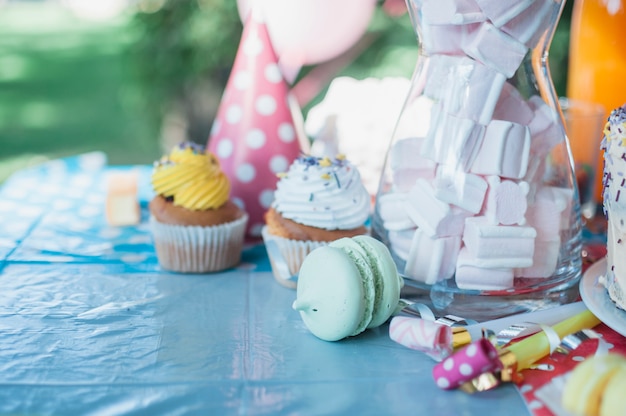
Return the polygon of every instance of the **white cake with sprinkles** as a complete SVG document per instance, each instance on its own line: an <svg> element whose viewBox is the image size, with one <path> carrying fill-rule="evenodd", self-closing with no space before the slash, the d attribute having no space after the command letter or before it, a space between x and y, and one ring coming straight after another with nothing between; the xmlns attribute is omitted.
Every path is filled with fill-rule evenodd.
<svg viewBox="0 0 626 416"><path fill-rule="evenodd" d="M602 281L606 287L611 298L619 308L626 309L626 169L626 104L612 111L604 129L604 136L601 147L604 151L603 198L604 212L608 220L607 241L607 272Z"/></svg>

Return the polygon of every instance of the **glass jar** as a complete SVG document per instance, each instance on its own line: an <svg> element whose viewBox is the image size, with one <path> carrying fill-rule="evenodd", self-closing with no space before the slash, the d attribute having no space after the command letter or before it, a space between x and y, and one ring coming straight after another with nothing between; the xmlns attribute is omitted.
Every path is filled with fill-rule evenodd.
<svg viewBox="0 0 626 416"><path fill-rule="evenodd" d="M387 244L407 285L414 289L411 298L430 306L436 315L451 314L480 321L571 302L578 298L578 282L581 276L581 223L579 198L561 111L548 68L548 48L566 0L406 0L420 45L418 58L410 89L394 131L385 160L372 221L372 234Z"/></svg>

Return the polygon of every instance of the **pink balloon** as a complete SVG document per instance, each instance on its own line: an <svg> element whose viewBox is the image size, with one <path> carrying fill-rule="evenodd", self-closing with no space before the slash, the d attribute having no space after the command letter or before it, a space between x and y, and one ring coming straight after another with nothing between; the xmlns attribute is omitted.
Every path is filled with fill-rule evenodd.
<svg viewBox="0 0 626 416"><path fill-rule="evenodd" d="M356 43L366 31L375 8L376 0L237 0L240 17L244 22L251 5L259 6L264 16L273 46L278 56L281 68L297 72L301 66L314 64L326 61L338 56ZM285 73L286 78L291 78L290 73Z"/></svg>

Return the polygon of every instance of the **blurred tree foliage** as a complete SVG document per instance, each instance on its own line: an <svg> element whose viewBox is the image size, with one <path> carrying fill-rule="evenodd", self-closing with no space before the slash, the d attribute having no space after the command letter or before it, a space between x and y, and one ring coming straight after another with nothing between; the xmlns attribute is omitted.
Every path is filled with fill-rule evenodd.
<svg viewBox="0 0 626 416"><path fill-rule="evenodd" d="M154 116L157 126L169 114L176 114L191 139L199 141L206 140L214 112L229 74L230 68L234 60L242 28L235 0L143 0L140 4L140 12L136 13L131 23L137 32L137 40L130 47L144 92L144 103L147 112Z"/></svg>
<svg viewBox="0 0 626 416"><path fill-rule="evenodd" d="M206 141L210 127L235 57L242 29L235 0L140 0L140 10L145 10L136 14L132 22L137 31L137 41L132 44L132 51L145 92L144 97L147 112L151 113L159 126L163 120L167 125L173 114L175 120L186 133L186 138L200 142ZM340 69L337 75L352 76L356 78L392 76L403 76L410 77L417 57L417 41L407 13L393 17L383 11L383 0L380 0L368 32L372 39L371 44L354 60L347 66ZM553 39L550 55L550 66L557 94L564 95L565 89L570 19L573 0L568 0ZM302 68L300 78L307 75L312 67ZM317 98L309 104L314 104L326 93L323 88Z"/></svg>

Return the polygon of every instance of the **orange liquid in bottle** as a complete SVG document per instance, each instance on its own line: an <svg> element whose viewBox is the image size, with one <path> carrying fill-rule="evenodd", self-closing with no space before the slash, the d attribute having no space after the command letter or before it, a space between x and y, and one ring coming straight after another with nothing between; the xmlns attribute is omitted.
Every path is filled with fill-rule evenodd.
<svg viewBox="0 0 626 416"><path fill-rule="evenodd" d="M607 118L611 110L622 105L626 102L626 0L575 0L572 13L567 90L567 97L577 99L599 103L605 107ZM596 183L596 202L602 202L602 153L600 151L595 179ZM602 132L598 132L598 139L602 137Z"/></svg>

